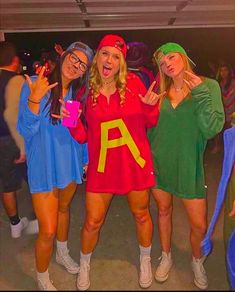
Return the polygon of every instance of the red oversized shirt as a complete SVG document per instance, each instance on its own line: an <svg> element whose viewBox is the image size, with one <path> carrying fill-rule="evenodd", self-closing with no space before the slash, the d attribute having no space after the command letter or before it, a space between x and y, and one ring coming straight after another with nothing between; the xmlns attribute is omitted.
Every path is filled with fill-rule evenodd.
<svg viewBox="0 0 235 292"><path fill-rule="evenodd" d="M146 90L143 84L136 75L129 72L127 82L126 99L124 105L120 106L120 96L117 90L111 97L108 105L107 99L104 95L100 94L96 106L93 106L91 96L88 96L86 111L86 119L88 124L87 135L89 160L86 189L90 192L102 193L125 194L133 190L144 190L155 185L155 178L153 170L153 165L150 147L146 133L146 128L155 126L157 122L159 113L158 105L154 106L143 104L138 94L145 95ZM78 127L70 130L73 137L80 142L84 142L85 133L81 127L81 122Z"/></svg>

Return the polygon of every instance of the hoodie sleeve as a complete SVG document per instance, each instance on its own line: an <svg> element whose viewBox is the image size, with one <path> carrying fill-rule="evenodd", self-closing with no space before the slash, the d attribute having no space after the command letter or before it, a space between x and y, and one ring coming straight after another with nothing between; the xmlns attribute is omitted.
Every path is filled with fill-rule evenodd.
<svg viewBox="0 0 235 292"><path fill-rule="evenodd" d="M17 129L19 133L23 136L25 140L27 140L33 137L39 131L40 123L40 111L38 115L37 115L31 112L31 111L28 106L28 96L30 95L30 91L27 82L24 82L24 84L21 91L19 107L19 112L17 125Z"/></svg>
<svg viewBox="0 0 235 292"><path fill-rule="evenodd" d="M73 128L68 128L72 137L78 142L81 144L86 142L87 140L87 133L85 127L80 119L78 119L77 127Z"/></svg>
<svg viewBox="0 0 235 292"><path fill-rule="evenodd" d="M196 112L198 124L201 131L205 139L210 139L222 130L225 121L223 103L222 104L221 91L218 82L214 80L210 79L206 79L205 81L194 88L191 91L193 99L196 104Z"/></svg>

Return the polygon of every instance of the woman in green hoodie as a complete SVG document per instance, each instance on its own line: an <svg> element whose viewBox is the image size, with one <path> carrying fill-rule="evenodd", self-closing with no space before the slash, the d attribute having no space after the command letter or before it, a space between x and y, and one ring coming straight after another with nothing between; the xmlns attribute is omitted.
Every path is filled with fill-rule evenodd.
<svg viewBox="0 0 235 292"><path fill-rule="evenodd" d="M206 273L203 266L204 259L201 254L200 244L205 234L207 226L207 214L206 193L204 180L203 157L207 141L222 130L224 122L224 112L219 84L215 80L195 75L192 69L195 65L189 57L183 47L176 43L165 43L154 53L154 57L159 68L160 76L160 92L167 91L160 105L160 114L159 121L156 127L149 130L148 134L155 166L155 171L157 183L152 191L158 210L158 222L160 241L162 249L161 261L156 271L155 275L156 281L163 282L167 280L173 262L171 256L171 245L172 223L173 195L181 199L186 210L188 216L190 227L190 241L192 249L192 269L194 273L194 284L201 289L206 289L208 285Z"/></svg>

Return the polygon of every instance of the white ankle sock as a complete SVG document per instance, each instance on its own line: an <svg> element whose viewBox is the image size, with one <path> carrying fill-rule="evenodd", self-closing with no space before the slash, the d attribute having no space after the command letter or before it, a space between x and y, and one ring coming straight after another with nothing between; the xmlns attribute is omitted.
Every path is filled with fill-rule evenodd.
<svg viewBox="0 0 235 292"><path fill-rule="evenodd" d="M65 251L68 250L67 245L67 241L58 241L57 239L56 243L57 247L57 250Z"/></svg>
<svg viewBox="0 0 235 292"><path fill-rule="evenodd" d="M140 245L139 244L140 251L140 255L141 257L146 256L150 256L151 252L151 245L148 247L144 247Z"/></svg>
<svg viewBox="0 0 235 292"><path fill-rule="evenodd" d="M37 279L44 281L50 280L49 279L49 274L48 269L44 272L38 272L37 270Z"/></svg>
<svg viewBox="0 0 235 292"><path fill-rule="evenodd" d="M86 264L90 264L90 260L91 258L92 252L88 254L83 254L81 250L80 252L80 261L84 261L88 263Z"/></svg>

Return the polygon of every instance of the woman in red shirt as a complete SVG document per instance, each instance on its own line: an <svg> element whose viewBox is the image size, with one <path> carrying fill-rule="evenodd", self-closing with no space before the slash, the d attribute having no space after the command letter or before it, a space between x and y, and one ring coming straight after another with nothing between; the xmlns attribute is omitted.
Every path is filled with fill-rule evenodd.
<svg viewBox="0 0 235 292"><path fill-rule="evenodd" d="M90 258L98 240L100 229L105 219L106 214L114 194L126 195L130 209L135 219L140 250L140 270L139 283L141 287L146 288L152 284L152 277L150 256L153 226L149 210L149 190L155 183L150 147L146 133L146 128L156 125L158 116L158 101L161 96L153 92L154 82L147 91L139 78L132 73L128 73L125 59L127 50L126 42L119 36L115 35L106 35L101 41L93 61L90 74L90 92L86 104L85 116L88 127L86 132L82 134L80 121L77 128L70 129L72 136L80 142L88 141L89 164L87 174L86 197L86 216L81 235L80 270L77 281L78 290L87 290L90 285L89 275L90 265Z"/></svg>

